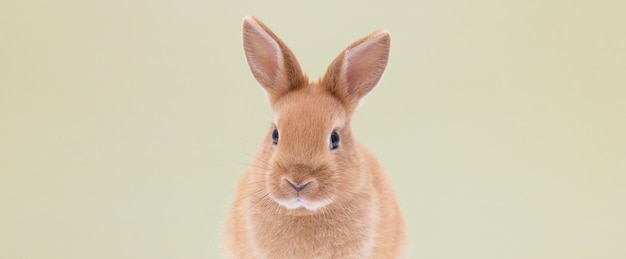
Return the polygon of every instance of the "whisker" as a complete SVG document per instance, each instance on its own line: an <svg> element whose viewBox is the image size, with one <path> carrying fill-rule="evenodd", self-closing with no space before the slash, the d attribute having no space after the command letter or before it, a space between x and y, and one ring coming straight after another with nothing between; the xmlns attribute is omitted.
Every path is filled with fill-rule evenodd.
<svg viewBox="0 0 626 259"><path fill-rule="evenodd" d="M269 196L269 193L267 193L263 195L253 203L252 204L244 213L244 215L248 215L249 211L256 206L259 206L264 199Z"/></svg>

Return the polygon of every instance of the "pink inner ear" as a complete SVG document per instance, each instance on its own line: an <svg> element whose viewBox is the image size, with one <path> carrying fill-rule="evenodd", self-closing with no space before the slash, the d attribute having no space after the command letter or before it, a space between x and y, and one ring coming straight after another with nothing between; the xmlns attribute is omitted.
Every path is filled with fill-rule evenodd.
<svg viewBox="0 0 626 259"><path fill-rule="evenodd" d="M252 57L251 57L253 61L252 64L256 69L261 70L258 72L264 73L268 78L275 79L279 69L279 64L280 54L278 45L269 37L259 37L252 40L256 42L250 44L254 50ZM261 33L261 36L268 36Z"/></svg>
<svg viewBox="0 0 626 259"><path fill-rule="evenodd" d="M346 68L345 73L345 79L348 84L357 87L362 84L368 81L370 76L371 72L369 68L374 66L378 61L376 58L368 55L364 55L359 49L355 48L347 53L346 59L344 65Z"/></svg>
<svg viewBox="0 0 626 259"><path fill-rule="evenodd" d="M351 95L357 94L356 98L360 98L369 92L377 84L381 77L387 62L389 49L388 46L380 42L381 38L368 40L346 51L342 67L343 72L348 94Z"/></svg>
<svg viewBox="0 0 626 259"><path fill-rule="evenodd" d="M282 58L280 48L277 42L268 34L256 25L247 22L244 27L244 45L247 61L254 76L261 85L266 88L272 88L275 83L277 77L282 63Z"/></svg>

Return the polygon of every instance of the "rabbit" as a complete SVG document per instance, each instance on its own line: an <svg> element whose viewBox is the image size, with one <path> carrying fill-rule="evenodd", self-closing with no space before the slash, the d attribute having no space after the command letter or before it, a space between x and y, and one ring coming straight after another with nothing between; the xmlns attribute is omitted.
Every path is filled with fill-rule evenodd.
<svg viewBox="0 0 626 259"><path fill-rule="evenodd" d="M227 216L223 241L226 258L403 258L405 248L404 222L394 194L383 169L373 154L369 152L354 138L350 125L352 115L359 103L378 83L387 65L390 46L390 33L385 30L379 30L353 43L334 60L319 80L311 82L302 71L294 54L269 28L253 16L243 18L243 45L246 59L253 76L265 92L273 112L273 121L252 164L239 183L236 198Z"/></svg>

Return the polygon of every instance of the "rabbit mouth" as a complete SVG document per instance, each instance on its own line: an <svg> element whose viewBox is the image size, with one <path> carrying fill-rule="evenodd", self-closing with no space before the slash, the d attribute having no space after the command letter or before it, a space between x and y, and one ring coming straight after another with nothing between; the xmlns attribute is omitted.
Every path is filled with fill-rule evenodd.
<svg viewBox="0 0 626 259"><path fill-rule="evenodd" d="M311 211L315 211L331 203L330 199L325 199L321 201L310 201L300 196L289 200L276 200L277 203L282 206L290 210L296 210L294 209L304 208L307 210Z"/></svg>

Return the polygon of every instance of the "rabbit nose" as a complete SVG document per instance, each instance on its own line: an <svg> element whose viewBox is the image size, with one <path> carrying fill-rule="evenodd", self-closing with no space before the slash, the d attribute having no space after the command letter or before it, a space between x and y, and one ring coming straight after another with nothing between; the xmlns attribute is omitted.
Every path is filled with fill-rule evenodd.
<svg viewBox="0 0 626 259"><path fill-rule="evenodd" d="M302 184L298 184L291 182L293 181L287 180L286 180L293 189L297 192L299 192L311 183L310 181Z"/></svg>

